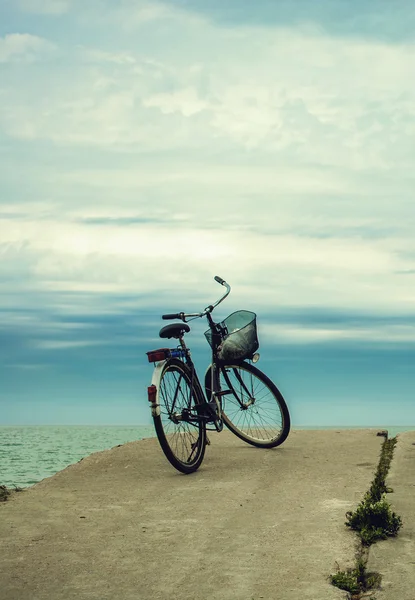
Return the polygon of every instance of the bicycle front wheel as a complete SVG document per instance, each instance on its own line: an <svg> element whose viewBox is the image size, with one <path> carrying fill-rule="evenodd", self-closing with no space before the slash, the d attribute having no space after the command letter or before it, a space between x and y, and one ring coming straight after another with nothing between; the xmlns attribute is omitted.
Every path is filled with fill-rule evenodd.
<svg viewBox="0 0 415 600"><path fill-rule="evenodd" d="M198 469L204 458L206 443L206 428L203 420L197 420L197 411L195 407L203 401L197 388L192 384L191 371L181 360L171 359L164 364L157 386L157 400L160 410L160 414L153 417L156 433L162 449L169 462L178 470L186 474L191 473Z"/></svg>
<svg viewBox="0 0 415 600"><path fill-rule="evenodd" d="M288 408L282 395L276 386L267 376L254 366L246 362L231 364L219 367L219 380L223 410L222 417L225 424L233 433L246 442L258 447L267 448L275 447L282 444L286 439L290 430L290 418ZM205 377L205 385L207 397L210 398L211 374L211 368L209 368Z"/></svg>

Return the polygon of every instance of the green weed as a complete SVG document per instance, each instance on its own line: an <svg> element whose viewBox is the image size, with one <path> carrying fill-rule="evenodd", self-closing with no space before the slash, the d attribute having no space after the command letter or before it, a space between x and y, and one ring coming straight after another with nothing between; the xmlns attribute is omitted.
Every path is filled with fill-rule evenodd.
<svg viewBox="0 0 415 600"><path fill-rule="evenodd" d="M16 486L11 490L4 485L0 485L0 502L4 502L8 499L12 492L19 492L23 489L17 486Z"/></svg>
<svg viewBox="0 0 415 600"><path fill-rule="evenodd" d="M354 596L359 595L380 586L381 580L381 575L378 573L366 572L366 562L361 556L357 560L355 568L344 571L339 571L335 574L331 576L331 583L338 588L348 592Z"/></svg>
<svg viewBox="0 0 415 600"><path fill-rule="evenodd" d="M382 449L380 461L373 481L369 489L364 498L355 511L351 511L345 514L347 518L346 525L357 532L364 546L369 546L378 540L386 539L390 537L396 536L402 524L402 520L396 513L392 511L390 506L386 499L385 494L390 491L386 486L386 477L389 470L394 448L397 441L395 437L384 442Z"/></svg>
<svg viewBox="0 0 415 600"><path fill-rule="evenodd" d="M352 598L359 599L364 592L380 587L381 577L380 573L370 573L366 571L367 557L367 548L378 540L386 539L389 537L396 536L402 524L402 520L391 508L386 499L386 494L393 491L386 486L386 479L390 466L397 438L388 439L386 438L382 446L381 455L374 478L368 491L355 511L349 511L346 515L347 520L345 524L358 533L361 544L357 556L355 568L344 571L339 571L335 574L330 576L331 583L335 586L350 593Z"/></svg>

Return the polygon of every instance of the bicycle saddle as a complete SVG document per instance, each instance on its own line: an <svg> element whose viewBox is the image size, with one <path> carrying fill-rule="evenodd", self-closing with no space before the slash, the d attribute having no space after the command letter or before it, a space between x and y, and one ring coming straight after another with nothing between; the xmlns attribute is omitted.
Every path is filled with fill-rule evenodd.
<svg viewBox="0 0 415 600"><path fill-rule="evenodd" d="M162 338L179 338L185 333L190 331L190 327L184 323L174 323L163 327L158 334Z"/></svg>

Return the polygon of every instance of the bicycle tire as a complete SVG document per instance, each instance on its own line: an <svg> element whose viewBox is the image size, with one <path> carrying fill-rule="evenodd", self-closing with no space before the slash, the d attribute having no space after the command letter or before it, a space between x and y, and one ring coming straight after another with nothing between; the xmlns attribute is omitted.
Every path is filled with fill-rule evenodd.
<svg viewBox="0 0 415 600"><path fill-rule="evenodd" d="M203 461L206 445L206 425L201 421L194 424L179 419L183 409L194 411L194 406L203 402L196 384L192 384L191 371L183 362L177 359L169 359L164 363L157 386L157 403L159 407L159 415L153 416L154 425L160 445L166 457L173 466L182 473L189 474L197 470Z"/></svg>
<svg viewBox="0 0 415 600"><path fill-rule="evenodd" d="M243 362L219 366L219 381L222 394L222 417L227 428L244 441L257 447L270 448L281 445L288 437L290 430L290 417L288 408L282 394L274 383L261 371L251 364L244 361ZM210 398L211 372L210 366L205 375L205 386L207 398Z"/></svg>

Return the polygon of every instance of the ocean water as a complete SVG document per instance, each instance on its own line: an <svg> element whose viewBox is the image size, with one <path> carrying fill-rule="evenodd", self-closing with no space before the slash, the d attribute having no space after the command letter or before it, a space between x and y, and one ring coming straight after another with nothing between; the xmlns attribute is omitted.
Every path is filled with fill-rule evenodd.
<svg viewBox="0 0 415 600"><path fill-rule="evenodd" d="M154 426L128 426L123 427L113 426L0 426L0 485L28 487L78 461L91 453L111 448L120 444L141 439L155 435Z"/></svg>
<svg viewBox="0 0 415 600"><path fill-rule="evenodd" d="M26 487L30 486L76 462L92 453L110 448L127 442L155 436L155 432L152 424L147 426L128 426L123 427L115 426L0 426L0 485ZM414 430L415 426L390 427L386 426L373 428L378 430L387 429L390 437L407 430ZM294 426L294 429L355 429L358 427L308 427Z"/></svg>

